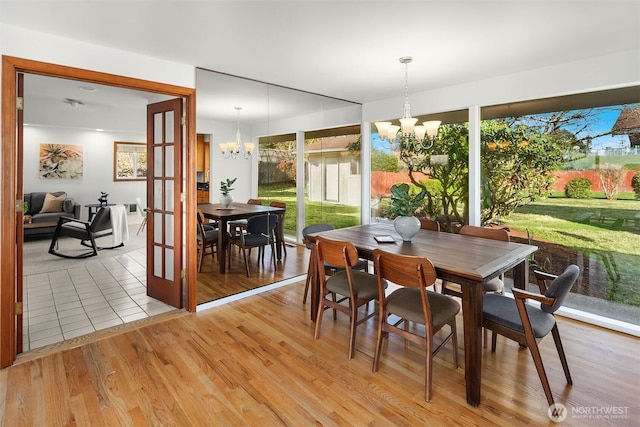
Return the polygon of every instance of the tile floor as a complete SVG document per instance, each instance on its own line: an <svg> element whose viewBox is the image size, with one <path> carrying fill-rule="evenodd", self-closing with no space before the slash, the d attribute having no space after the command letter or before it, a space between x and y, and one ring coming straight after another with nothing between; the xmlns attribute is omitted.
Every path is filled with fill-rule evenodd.
<svg viewBox="0 0 640 427"><path fill-rule="evenodd" d="M24 303L23 352L128 322L173 310L174 308L146 295L146 249L142 249L95 262L87 262L81 266L70 269L24 276Z"/></svg>

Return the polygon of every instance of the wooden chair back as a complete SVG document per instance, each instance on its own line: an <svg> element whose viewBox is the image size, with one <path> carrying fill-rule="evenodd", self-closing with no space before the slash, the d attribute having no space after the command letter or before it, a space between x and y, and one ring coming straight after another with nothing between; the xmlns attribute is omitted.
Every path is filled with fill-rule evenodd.
<svg viewBox="0 0 640 427"><path fill-rule="evenodd" d="M439 222L437 221L424 218L419 218L421 224L420 228L424 230L437 231L439 232L441 228Z"/></svg>
<svg viewBox="0 0 640 427"><path fill-rule="evenodd" d="M387 280L402 286L414 288L424 288L434 285L436 278L436 271L431 261L426 258L406 255L393 254L379 249L374 249L373 255L376 272L380 278Z"/></svg>
<svg viewBox="0 0 640 427"><path fill-rule="evenodd" d="M319 236L316 239L316 253L318 261L319 271L324 271L324 263L325 263L338 267L348 268L349 270L357 264L359 260L356 248L349 242L329 239Z"/></svg>
<svg viewBox="0 0 640 427"><path fill-rule="evenodd" d="M271 201L269 205L269 206L274 207L286 209L286 204L285 202L277 201Z"/></svg>
<svg viewBox="0 0 640 427"><path fill-rule="evenodd" d="M317 264L315 272L322 272L326 263L344 269L327 278L325 274L317 274L320 286L320 303L317 314L314 340L319 338L323 315L325 307L333 309L335 320L337 310L349 316L350 328L349 348L348 353L349 359L353 358L355 353L356 327L366 321L377 313L377 309L369 310L368 303L377 299L378 285L376 276L362 271L351 271L359 262L358 253L353 244L347 241L330 240L317 235L315 251ZM367 305L363 317L359 317L359 307Z"/></svg>
<svg viewBox="0 0 640 427"><path fill-rule="evenodd" d="M258 205L263 205L262 200L258 199L249 199L247 202L247 204Z"/></svg>
<svg viewBox="0 0 640 427"><path fill-rule="evenodd" d="M468 225L463 225L459 232L460 235L464 235L508 242L510 241L510 237L509 233L506 229L502 228L491 228Z"/></svg>

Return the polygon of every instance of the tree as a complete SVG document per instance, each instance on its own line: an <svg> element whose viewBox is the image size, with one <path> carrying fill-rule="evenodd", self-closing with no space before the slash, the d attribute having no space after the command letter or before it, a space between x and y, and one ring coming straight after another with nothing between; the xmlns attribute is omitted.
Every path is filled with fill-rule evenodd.
<svg viewBox="0 0 640 427"><path fill-rule="evenodd" d="M578 151L585 153L591 149L592 139L613 134L611 129L594 135L590 133L590 129L599 129L603 127L599 125L602 120L603 112L609 112L613 113L621 111L625 106L609 106L605 107L601 107L535 114L506 119L511 127L522 124L541 134L549 135L558 141L569 143L568 147L578 147Z"/></svg>
<svg viewBox="0 0 640 427"><path fill-rule="evenodd" d="M552 171L557 169L562 161L567 142L559 142L548 135L544 135L525 125L503 120L492 120L481 123L481 189L482 207L481 220L483 224L499 221L513 211L516 207L538 199L547 194L553 181ZM427 189L427 199L425 210L429 215L437 217L444 229L450 230L454 222L468 223L468 129L466 124L441 125L436 141L430 149L425 149L412 138L408 140L401 138L401 161L407 165L411 182L421 188L426 188L425 183L418 182L413 176L413 172L425 172L442 184L442 191L434 194ZM447 154L446 163L433 154ZM441 206L441 212L434 212L435 206Z"/></svg>
<svg viewBox="0 0 640 427"><path fill-rule="evenodd" d="M547 195L550 190L554 180L552 172L561 166L565 151L573 141L558 141L549 135L542 134L522 124L511 126L504 120L489 120L482 123L481 129L482 205L481 220L483 224L499 221L510 214L517 207L539 199Z"/></svg>
<svg viewBox="0 0 640 427"><path fill-rule="evenodd" d="M438 219L444 229L450 231L454 222L463 223L468 223L468 209L467 205L468 195L468 130L466 125L459 124L441 125L438 137L431 149L426 150L412 137L408 140L401 138L401 161L407 166L410 179L413 184L427 191L425 210L427 214ZM442 191L434 192L430 190L424 182L418 182L414 176L413 172L421 172L429 174L431 178L440 182L442 187ZM432 162L431 154L447 154L449 160L445 163ZM435 211L437 206L440 211Z"/></svg>
<svg viewBox="0 0 640 427"><path fill-rule="evenodd" d="M386 153L380 150L372 149L371 156L371 171L398 172L399 168L397 155Z"/></svg>
<svg viewBox="0 0 640 427"><path fill-rule="evenodd" d="M605 197L609 200L616 200L618 195L620 185L624 182L626 170L623 166L605 163L605 164L596 168L596 172L601 184Z"/></svg>

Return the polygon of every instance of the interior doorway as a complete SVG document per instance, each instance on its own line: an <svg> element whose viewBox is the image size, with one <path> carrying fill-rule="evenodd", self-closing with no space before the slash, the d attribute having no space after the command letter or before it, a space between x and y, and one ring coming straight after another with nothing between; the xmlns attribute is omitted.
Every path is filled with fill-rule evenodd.
<svg viewBox="0 0 640 427"><path fill-rule="evenodd" d="M181 87L74 68L3 56L2 108L2 166L4 172L2 182L0 240L1 244L0 275L2 284L0 294L0 367L10 366L20 351L18 337L22 335L21 324L22 309L21 290L23 285L21 265L18 261L23 249L21 240L16 238L23 212L20 201L24 192L22 180L16 178L20 172L15 165L21 165L23 161L19 143L17 111L17 73L30 73L104 85L163 94L184 99L186 118L184 148L186 159L193 159L195 148L195 89ZM186 232L183 239L181 233L179 241L185 243L184 276L186 287L184 304L189 311L195 311L195 279L195 264L188 261L195 258L195 237ZM195 229L195 166L193 161L187 160L185 174L185 201L182 205L182 211L186 218L184 229Z"/></svg>

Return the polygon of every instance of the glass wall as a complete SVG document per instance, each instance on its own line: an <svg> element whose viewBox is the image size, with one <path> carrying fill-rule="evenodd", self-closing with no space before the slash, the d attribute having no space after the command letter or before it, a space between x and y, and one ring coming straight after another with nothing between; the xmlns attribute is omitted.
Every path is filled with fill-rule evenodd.
<svg viewBox="0 0 640 427"><path fill-rule="evenodd" d="M468 223L468 211L467 204L469 192L468 181L469 163L467 111L455 111L417 118L419 123L430 120L442 120L435 140L419 143L415 138L405 139L399 132L394 140L379 135L377 128L373 124L371 134L371 221L381 221L394 219L388 211L391 198L391 188L394 184L405 183L410 184L410 194L418 194L423 187L427 193L422 206L415 214L419 217L425 217L437 220L443 230L453 231L461 224Z"/></svg>
<svg viewBox="0 0 640 427"><path fill-rule="evenodd" d="M640 197L634 190L633 181L640 183L640 123L629 118L640 117L640 106L636 88L629 99L624 90L577 96L570 101L565 97L509 106L510 115L502 114L506 106L484 108L482 128L483 179L488 180L506 170L517 170L523 185L515 189L506 176L501 176L506 185L494 185L491 192L522 197L522 192L528 192L530 200L524 200L511 208L505 198L494 197L491 204L483 205L483 222L508 227L513 241L535 244L539 249L530 260L533 268L559 275L569 263L579 265L581 274L565 304L569 308L637 325L640 321ZM538 169L546 161L550 172L540 179Z"/></svg>
<svg viewBox="0 0 640 427"><path fill-rule="evenodd" d="M233 140L236 128L235 106L242 106L239 126L243 142L250 141L257 145L257 171L251 183L252 198L258 196L266 205L275 200L286 203L285 237L296 240L305 222L325 221L341 223L345 215L350 225L359 223L360 182L359 151L348 145L359 141L361 114L361 104L207 70L197 69L198 102L197 115L199 132L208 132L207 128L211 127L214 140ZM242 171L235 170L239 165L233 162L219 163L212 162L212 177L224 170L224 176L241 176L235 187L241 186L246 178ZM332 138L350 139L341 147L326 148ZM304 141L304 162L298 159L298 141ZM301 214L308 206L299 200L308 202L309 213ZM298 168L305 169L303 174L298 173ZM322 169L321 176L313 175Z"/></svg>
<svg viewBox="0 0 640 427"><path fill-rule="evenodd" d="M361 172L361 153L360 149L361 137L358 126L349 128L333 129L329 132L315 132L312 138L305 138L304 161L305 172L304 179L305 225L324 223L332 224L336 228L342 228L360 224L361 212L360 213L362 179Z"/></svg>
<svg viewBox="0 0 640 427"><path fill-rule="evenodd" d="M286 238L295 239L296 233L296 223L297 201L296 193L297 175L297 166L296 143L295 135L284 135L277 137L270 137L260 138L258 150L259 155L258 166L258 197L265 205L275 201L286 203L284 230Z"/></svg>

